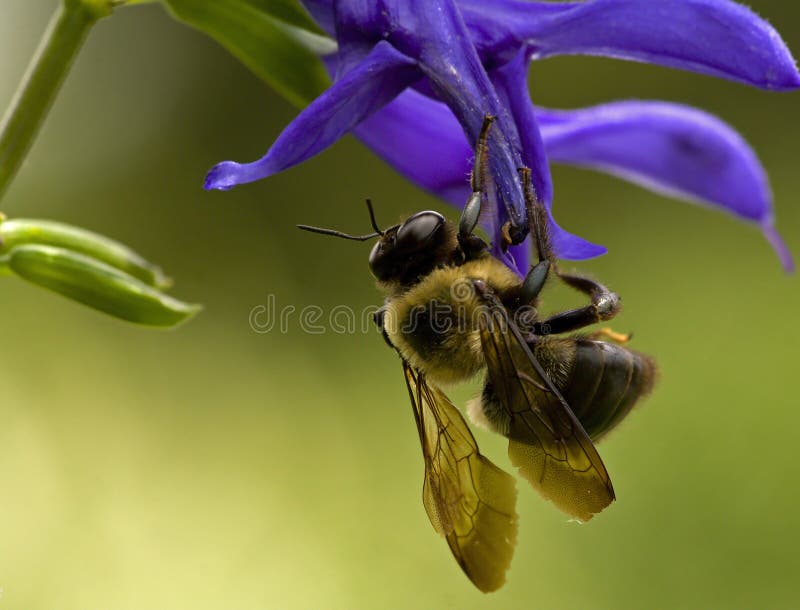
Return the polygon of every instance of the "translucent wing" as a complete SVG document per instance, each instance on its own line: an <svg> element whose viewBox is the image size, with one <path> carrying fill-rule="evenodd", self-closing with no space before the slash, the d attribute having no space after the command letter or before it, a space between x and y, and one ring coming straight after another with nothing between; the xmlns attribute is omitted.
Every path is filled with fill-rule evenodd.
<svg viewBox="0 0 800 610"><path fill-rule="evenodd" d="M615 498L609 475L598 453L584 429L531 350L515 323L509 318L507 310L486 285L476 286L486 305L478 323L490 381L498 402L510 417L508 434L510 459L532 486L560 509L578 520L586 521L609 505Z"/></svg>
<svg viewBox="0 0 800 610"><path fill-rule="evenodd" d="M476 442L459 411L439 389L427 384L422 374L414 370L404 360L403 367L422 447L425 465L423 500L425 508L435 530L445 537L454 556L465 573L480 590L486 592L498 589L505 582L505 574L511 562L517 534L516 489L514 479L480 454Z"/></svg>

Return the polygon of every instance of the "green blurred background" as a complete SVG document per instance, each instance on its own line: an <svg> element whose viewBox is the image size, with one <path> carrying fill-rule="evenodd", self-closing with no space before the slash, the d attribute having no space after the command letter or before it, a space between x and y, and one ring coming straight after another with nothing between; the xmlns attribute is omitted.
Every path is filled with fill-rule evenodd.
<svg viewBox="0 0 800 610"><path fill-rule="evenodd" d="M306 335L294 317L287 332L254 333L248 319L273 294L278 305L363 308L381 301L366 269L367 246L304 235L293 228L298 221L359 231L366 227L362 199L371 196L384 223L425 207L456 214L406 182L351 137L292 171L227 193L203 193L203 172L221 159L251 160L258 157L296 112L209 39L173 22L158 6L120 10L93 31L36 145L1 208L9 215L60 219L118 238L160 263L177 279L175 295L207 305L201 317L169 333L128 326L14 279L3 279L0 428L0 608L117 609L166 608L788 608L798 606L800 488L798 369L798 279L784 275L759 231L718 213L663 198L601 174L557 167L555 211L562 226L609 247L610 255L580 265L623 294L626 308L614 327L636 333L634 347L657 356L663 376L655 394L600 448L615 484L619 502L589 524L578 527L521 483L519 546L504 589L487 597L472 588L428 523L421 501L422 462L399 363L375 333ZM773 94L687 73L602 59L564 58L534 64L534 99L544 105L570 107L625 97L660 98L698 105L733 123L755 146L772 177L779 229L800 256L800 225L798 157L800 94ZM0 104L6 106L56 2L3 0L0 9ZM753 0L750 4L775 25L795 52L800 53L800 6L786 1ZM483 452L508 469L504 440L476 431ZM579 296L555 290L546 303L553 308L580 302ZM474 385L452 393L460 405L476 390Z"/></svg>

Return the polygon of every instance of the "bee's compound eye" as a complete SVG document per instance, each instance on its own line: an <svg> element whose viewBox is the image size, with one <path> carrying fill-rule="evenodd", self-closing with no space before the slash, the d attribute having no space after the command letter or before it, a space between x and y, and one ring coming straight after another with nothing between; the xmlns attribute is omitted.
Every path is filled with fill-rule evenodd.
<svg viewBox="0 0 800 610"><path fill-rule="evenodd" d="M394 271L394 265L391 246L388 247L383 238L374 245L369 256L369 267L374 276L380 281L388 281L391 277Z"/></svg>
<svg viewBox="0 0 800 610"><path fill-rule="evenodd" d="M444 223L444 218L441 214L431 211L424 211L416 214L407 219L399 228L397 232L397 243L403 247L410 247L412 248L426 244Z"/></svg>
<svg viewBox="0 0 800 610"><path fill-rule="evenodd" d="M381 254L382 245L380 241L377 241L374 245L370 253L369 258L369 264L371 268L374 268L376 263L378 260Z"/></svg>

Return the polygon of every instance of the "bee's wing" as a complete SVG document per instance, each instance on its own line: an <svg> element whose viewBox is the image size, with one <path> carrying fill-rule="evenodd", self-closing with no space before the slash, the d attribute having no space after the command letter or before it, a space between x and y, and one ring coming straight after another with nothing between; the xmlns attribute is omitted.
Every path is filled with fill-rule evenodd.
<svg viewBox="0 0 800 610"><path fill-rule="evenodd" d="M422 447L425 465L423 502L434 529L445 537L454 556L465 573L480 590L486 592L495 590L503 584L512 557L517 534L516 489L514 479L480 454L475 440L459 411L439 389L426 383L424 376L404 361L403 367Z"/></svg>
<svg viewBox="0 0 800 610"><path fill-rule="evenodd" d="M616 499L609 475L598 453L586 432L531 350L518 327L510 318L506 309L489 288L484 286L481 291L486 306L479 318L479 329L490 381L499 402L510 416L509 439L509 457L520 473L536 489L560 509L578 520L587 521Z"/></svg>

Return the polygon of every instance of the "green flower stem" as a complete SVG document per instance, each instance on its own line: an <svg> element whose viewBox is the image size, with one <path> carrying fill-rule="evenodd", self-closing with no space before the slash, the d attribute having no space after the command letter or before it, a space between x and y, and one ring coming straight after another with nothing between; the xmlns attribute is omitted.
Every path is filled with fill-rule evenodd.
<svg viewBox="0 0 800 610"><path fill-rule="evenodd" d="M76 56L93 24L101 18L110 14L116 2L109 0L64 0L56 12L8 109L0 124L0 199L4 194L17 172L29 150Z"/></svg>

